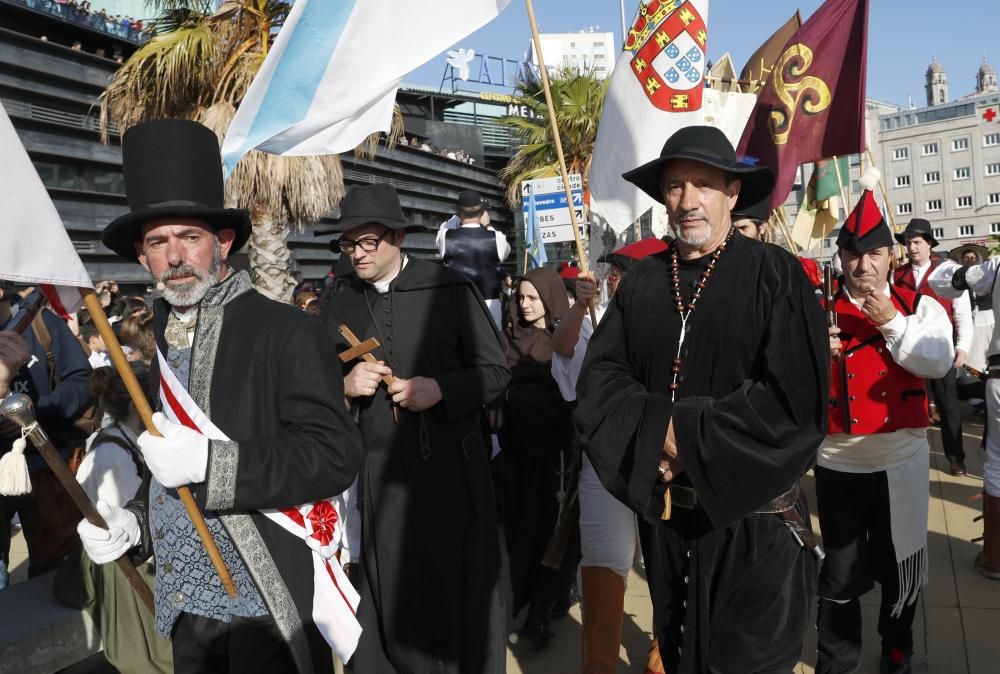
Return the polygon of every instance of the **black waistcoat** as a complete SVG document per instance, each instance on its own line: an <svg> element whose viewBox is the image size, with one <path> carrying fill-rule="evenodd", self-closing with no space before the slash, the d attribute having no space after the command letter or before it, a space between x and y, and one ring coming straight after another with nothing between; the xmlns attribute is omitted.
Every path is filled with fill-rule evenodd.
<svg viewBox="0 0 1000 674"><path fill-rule="evenodd" d="M447 231L445 241L444 265L462 273L471 279L485 299L497 299L503 286L495 232L481 227L461 227Z"/></svg>

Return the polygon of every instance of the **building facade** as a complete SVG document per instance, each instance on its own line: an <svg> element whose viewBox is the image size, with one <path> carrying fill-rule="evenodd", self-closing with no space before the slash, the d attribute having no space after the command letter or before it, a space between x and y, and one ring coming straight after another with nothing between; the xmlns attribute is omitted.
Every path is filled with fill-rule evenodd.
<svg viewBox="0 0 1000 674"><path fill-rule="evenodd" d="M599 79L606 79L610 76L614 68L616 54L614 43L614 33L580 32L578 33L542 33L540 37L542 56L547 69L552 70L575 71L592 74ZM532 42L531 53L531 62L537 66L538 62L537 53Z"/></svg>

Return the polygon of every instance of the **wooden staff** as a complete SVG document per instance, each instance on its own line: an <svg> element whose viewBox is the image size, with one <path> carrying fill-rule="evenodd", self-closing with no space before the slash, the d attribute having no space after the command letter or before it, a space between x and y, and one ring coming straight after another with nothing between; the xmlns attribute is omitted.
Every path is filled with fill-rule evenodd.
<svg viewBox="0 0 1000 674"><path fill-rule="evenodd" d="M533 7L532 0L525 0L539 70L547 106L549 120L552 132L570 215L577 255L582 269L589 269L580 234L575 210L573 206L571 187L563 150L546 68L544 62L538 28ZM596 328L597 321L594 307L591 303L589 310L592 323Z"/></svg>
<svg viewBox="0 0 1000 674"><path fill-rule="evenodd" d="M152 420L152 409L133 371L109 322L97 295L92 288L80 289L81 295L98 331L106 345L108 353L128 392L148 432L156 437L161 437ZM231 576L193 496L188 486L181 486L176 490L196 530L204 548L228 595L233 598L237 596L235 586Z"/></svg>
<svg viewBox="0 0 1000 674"><path fill-rule="evenodd" d="M9 395L0 406L0 413L21 427L26 436L37 449L51 470L88 522L103 529L108 530L109 526L85 493L68 466L43 429L37 422L31 400L27 395L19 393ZM153 615L154 609L152 592L129 559L123 555L114 561L149 612Z"/></svg>

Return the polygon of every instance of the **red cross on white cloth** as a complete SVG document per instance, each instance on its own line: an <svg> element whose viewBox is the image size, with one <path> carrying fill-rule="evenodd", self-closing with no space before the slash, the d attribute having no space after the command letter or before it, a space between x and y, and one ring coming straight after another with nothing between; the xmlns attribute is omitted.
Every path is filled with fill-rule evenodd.
<svg viewBox="0 0 1000 674"><path fill-rule="evenodd" d="M362 631L356 613L360 598L339 563L334 557L344 534L339 515L331 498L287 509L259 511L264 515L290 533L303 540L313 552L314 580L313 610L312 615L317 627L334 652L342 662L347 662L355 651ZM160 395L165 415L173 421L197 431L212 440L230 440L227 436L211 422L170 369L163 354L157 349L160 375Z"/></svg>

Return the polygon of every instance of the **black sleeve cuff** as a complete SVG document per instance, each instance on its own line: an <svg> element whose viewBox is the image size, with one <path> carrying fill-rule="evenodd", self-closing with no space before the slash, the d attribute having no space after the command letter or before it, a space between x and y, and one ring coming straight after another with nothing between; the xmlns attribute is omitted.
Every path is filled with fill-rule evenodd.
<svg viewBox="0 0 1000 674"><path fill-rule="evenodd" d="M962 291L970 289L965 279L967 268L963 267L954 273L951 284L954 289Z"/></svg>

